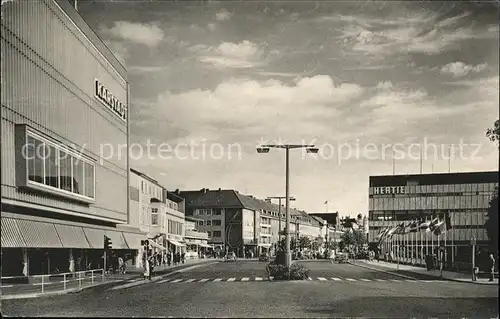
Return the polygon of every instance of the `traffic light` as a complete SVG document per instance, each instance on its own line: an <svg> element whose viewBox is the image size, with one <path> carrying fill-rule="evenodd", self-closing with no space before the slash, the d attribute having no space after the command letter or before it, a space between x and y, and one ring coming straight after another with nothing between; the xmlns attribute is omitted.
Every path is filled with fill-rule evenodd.
<svg viewBox="0 0 500 319"><path fill-rule="evenodd" d="M112 248L112 243L110 238L105 235L104 236L104 249L107 250L113 249Z"/></svg>

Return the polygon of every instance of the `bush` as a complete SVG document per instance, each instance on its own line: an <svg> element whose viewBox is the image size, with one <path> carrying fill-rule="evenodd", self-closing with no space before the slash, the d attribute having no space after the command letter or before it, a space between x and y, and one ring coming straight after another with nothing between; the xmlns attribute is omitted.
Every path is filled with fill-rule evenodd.
<svg viewBox="0 0 500 319"><path fill-rule="evenodd" d="M301 265L294 264L289 268L284 265L280 264L270 263L268 267L269 276L273 276L275 280L304 280L308 279L309 275L309 270Z"/></svg>

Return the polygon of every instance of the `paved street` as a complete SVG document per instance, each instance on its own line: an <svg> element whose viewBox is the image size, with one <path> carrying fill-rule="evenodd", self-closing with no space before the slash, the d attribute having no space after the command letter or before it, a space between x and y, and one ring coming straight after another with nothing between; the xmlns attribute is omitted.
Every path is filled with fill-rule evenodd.
<svg viewBox="0 0 500 319"><path fill-rule="evenodd" d="M327 262L309 262L305 263L311 270L311 281L282 282L254 281L242 282L242 278L265 277L265 263L253 261L240 261L233 263L218 263L168 275L168 281L161 280L126 289L110 290L110 286L97 287L77 294L26 300L2 300L3 315L14 316L107 316L238 317L342 317L346 316L389 317L474 317L489 318L498 316L498 287L432 280L426 281L408 281L388 274L372 271L347 264L331 264ZM320 276L331 280L320 280ZM234 282L227 280L235 277ZM219 283L213 279L222 279ZM330 278L343 279L337 281Z"/></svg>

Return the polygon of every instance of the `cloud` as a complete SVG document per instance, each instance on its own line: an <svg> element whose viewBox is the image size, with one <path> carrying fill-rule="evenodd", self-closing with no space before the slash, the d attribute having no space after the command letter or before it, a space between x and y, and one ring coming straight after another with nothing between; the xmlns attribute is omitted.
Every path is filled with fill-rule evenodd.
<svg viewBox="0 0 500 319"><path fill-rule="evenodd" d="M231 13L226 10L223 10L216 13L216 20L219 21L223 21L230 20L232 16L232 13Z"/></svg>
<svg viewBox="0 0 500 319"><path fill-rule="evenodd" d="M108 29L103 29L103 32L117 38L134 43L139 44L145 45L149 47L155 47L163 40L164 36L164 32L155 24L149 24L135 23L124 21L117 21L112 28Z"/></svg>
<svg viewBox="0 0 500 319"><path fill-rule="evenodd" d="M210 47L203 45L197 45L190 48L190 51L197 53L201 62L210 64L216 67L229 68L249 68L263 64L264 52L263 48L256 44L246 40L239 43L224 42L217 47Z"/></svg>
<svg viewBox="0 0 500 319"><path fill-rule="evenodd" d="M475 65L477 66L469 65L459 61L456 62L453 62L445 65L441 68L440 72L443 74L450 74L454 76L455 77L461 77L465 76L471 72L477 73L482 71L486 69L487 65L486 63Z"/></svg>
<svg viewBox="0 0 500 319"><path fill-rule="evenodd" d="M240 142L265 137L300 138L326 132L331 129L331 119L337 117L348 102L362 94L363 88L353 83L335 83L330 76L319 75L314 77L298 79L289 85L277 80L258 81L235 79L225 81L212 90L192 90L176 94L169 91L162 93L155 104L143 106L137 120L147 123L151 120L172 122L172 114L175 114L175 121L156 130L155 134L162 136L172 136L167 130L183 129L185 133L181 138L199 138L203 137L214 140L222 139Z"/></svg>
<svg viewBox="0 0 500 319"><path fill-rule="evenodd" d="M432 15L422 14L414 16L410 18L387 18L383 19L356 17L333 17L332 20L342 21L346 20L349 22L340 37L340 43L343 43L345 52L351 52L371 55L379 58L394 54L416 53L435 54L439 53L453 46L458 45L461 41L479 37L469 26L468 28L456 26L471 14L467 12L462 14L445 19L440 19L436 14Z"/></svg>

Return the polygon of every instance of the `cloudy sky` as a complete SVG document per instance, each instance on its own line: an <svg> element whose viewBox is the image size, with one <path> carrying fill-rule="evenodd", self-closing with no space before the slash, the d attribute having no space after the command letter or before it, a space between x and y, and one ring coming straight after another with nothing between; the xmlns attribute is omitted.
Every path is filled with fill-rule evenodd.
<svg viewBox="0 0 500 319"><path fill-rule="evenodd" d="M132 142L146 147L149 142L149 153L133 163L135 168L152 176L169 189L235 189L261 198L285 195L285 152L275 149L266 154L257 154L254 148L261 143L281 143L314 144L321 149L316 156L297 150L290 152L291 194L298 199L293 206L310 211L324 211L326 200L330 211L338 210L342 215L366 213L368 209L368 179L370 175L392 174L394 165L396 174L424 172L471 171L498 169L498 150L484 135L498 117L498 42L497 9L486 4L454 5L450 2L385 2L361 1L334 2L198 1L158 2L90 1L80 3L80 13L127 68L131 85L131 108ZM419 145L427 144L421 166ZM451 144L452 160L447 160ZM137 146L134 157L141 157Z"/></svg>

